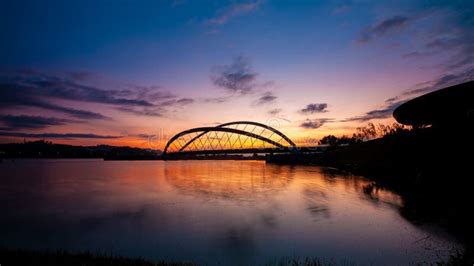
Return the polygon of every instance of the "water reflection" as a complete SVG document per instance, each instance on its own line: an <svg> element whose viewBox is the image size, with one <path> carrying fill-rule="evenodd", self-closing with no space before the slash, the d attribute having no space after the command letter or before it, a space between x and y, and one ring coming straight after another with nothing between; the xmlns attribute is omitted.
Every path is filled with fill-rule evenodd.
<svg viewBox="0 0 474 266"><path fill-rule="evenodd" d="M234 161L230 164L225 161L217 161L211 164L194 161L190 161L184 165L178 162L169 162L165 165L164 170L166 181L175 187L182 193L203 198L218 198L243 201L265 200L265 198L274 195L280 191L285 189L292 181L294 174L294 168L278 166L272 167L268 167L260 161Z"/></svg>
<svg viewBox="0 0 474 266"><path fill-rule="evenodd" d="M398 212L404 201L397 195L375 186L368 180L333 169L314 167L295 167L268 165L262 162L240 161L130 162L108 162L93 160L65 160L43 161L36 160L1 164L0 200L3 212L0 218L0 245L11 247L100 251L129 256L203 263L240 264L258 264L284 257L317 257L368 264L404 264L425 261L437 261L447 257L451 250L459 247L453 240L406 221Z"/></svg>

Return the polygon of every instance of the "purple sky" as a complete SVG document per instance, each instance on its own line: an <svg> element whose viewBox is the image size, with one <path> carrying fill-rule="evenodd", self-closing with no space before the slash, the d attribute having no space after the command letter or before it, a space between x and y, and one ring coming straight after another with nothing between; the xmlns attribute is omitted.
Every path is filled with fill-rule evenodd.
<svg viewBox="0 0 474 266"><path fill-rule="evenodd" d="M2 40L0 54L0 142L46 139L56 142L90 145L101 143L147 147L147 135L171 135L187 128L239 120L251 120L273 125L294 139L319 138L327 134L350 134L356 127L372 122L393 122L391 115L393 109L406 100L426 92L474 79L474 1L311 1L125 1L16 1L2 1L0 12Z"/></svg>

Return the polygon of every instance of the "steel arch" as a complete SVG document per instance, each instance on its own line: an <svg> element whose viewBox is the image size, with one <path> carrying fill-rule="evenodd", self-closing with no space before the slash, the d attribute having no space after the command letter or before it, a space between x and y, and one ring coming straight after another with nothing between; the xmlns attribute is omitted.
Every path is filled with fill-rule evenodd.
<svg viewBox="0 0 474 266"><path fill-rule="evenodd" d="M235 122L230 122L218 125L216 128L226 127L227 126L241 124L258 126L271 131L272 132L278 135L284 139L290 146L295 147L297 146L294 142L281 132L274 128L261 123L250 121L233 121ZM182 147L181 147L179 151L183 150L193 142L204 135L210 131L204 131L196 136L190 140Z"/></svg>
<svg viewBox="0 0 474 266"><path fill-rule="evenodd" d="M167 143L162 154L166 155L169 147L176 140L185 135L198 132L202 132L188 141L180 148L178 152L181 152L193 142L206 134L210 132L225 132L237 134L246 136L254 138L270 144L275 146L279 148L289 148L281 144L266 137L242 130L238 129L230 128L225 127L228 126L241 124L257 126L268 130L276 134L286 141L291 147L296 147L295 143L285 135L276 129L271 127L257 122L249 121L236 121L232 122L221 124L215 127L203 127L195 128L183 131L177 134L170 139Z"/></svg>

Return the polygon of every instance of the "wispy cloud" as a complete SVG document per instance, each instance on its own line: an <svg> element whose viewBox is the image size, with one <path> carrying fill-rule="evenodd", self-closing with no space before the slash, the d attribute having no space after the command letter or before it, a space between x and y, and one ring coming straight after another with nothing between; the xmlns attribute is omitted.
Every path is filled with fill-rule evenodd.
<svg viewBox="0 0 474 266"><path fill-rule="evenodd" d="M51 126L64 125L68 123L73 123L78 121L68 119L64 119L52 117L35 116L21 115L0 115L0 123L4 123L3 124L8 127L3 129L13 130L26 129L39 129Z"/></svg>
<svg viewBox="0 0 474 266"><path fill-rule="evenodd" d="M267 104L275 102L278 97L273 94L275 93L271 92L265 92L257 99L256 104L259 105Z"/></svg>
<svg viewBox="0 0 474 266"><path fill-rule="evenodd" d="M15 108L19 106L26 106L39 108L66 114L81 119L111 119L108 117L95 111L77 109L62 105L58 103L62 100L100 104L106 106L110 106L117 110L138 115L158 116L162 116L166 113L168 108L185 106L193 103L195 99L187 98L181 98L176 95L157 86L129 86L125 89L116 90L104 89L92 86L82 84L81 81L85 79L89 79L91 74L87 72L74 72L66 73L67 78L49 75L34 70L0 72L0 108L5 110Z"/></svg>
<svg viewBox="0 0 474 266"><path fill-rule="evenodd" d="M317 129L329 122L333 122L335 120L328 118L320 118L318 119L307 119L303 122L300 125L301 128L310 129Z"/></svg>
<svg viewBox="0 0 474 266"><path fill-rule="evenodd" d="M82 119L111 119L99 113L62 106L52 103L48 101L38 93L38 88L26 86L16 83L0 83L0 109L13 108L19 106L29 106L63 113L68 114L74 117Z"/></svg>
<svg viewBox="0 0 474 266"><path fill-rule="evenodd" d="M357 116L342 120L342 122L352 122L350 121L366 122L375 119L385 119L391 117L395 109L406 101L407 100L401 100L397 101L388 101L387 105L381 108L376 109L369 111L363 115L359 116Z"/></svg>
<svg viewBox="0 0 474 266"><path fill-rule="evenodd" d="M280 108L274 108L276 109L272 109L268 111L268 114L274 116L280 114L283 110Z"/></svg>
<svg viewBox="0 0 474 266"><path fill-rule="evenodd" d="M250 12L256 10L260 7L263 2L264 1L259 0L255 1L254 1L242 3L235 3L218 12L216 16L206 21L210 24L216 25L220 25L225 24L233 18Z"/></svg>
<svg viewBox="0 0 474 266"><path fill-rule="evenodd" d="M425 6L418 9L410 18L409 22L418 23L423 29L415 35L408 36L416 48L409 52L405 52L402 57L408 60L417 60L431 56L443 58L441 63L438 67L445 71L451 71L460 70L474 66L474 29L474 20L472 14L474 11L474 2L470 1L438 1L430 3L431 7L428 11ZM446 56L440 57L441 53ZM426 27L427 23L431 27ZM402 23L403 26L408 23Z"/></svg>
<svg viewBox="0 0 474 266"><path fill-rule="evenodd" d="M385 35L399 31L404 28L408 25L410 19L407 16L397 15L392 17L388 18L366 28L361 32L357 41L360 43L366 43L370 41L376 37L380 37Z"/></svg>
<svg viewBox="0 0 474 266"><path fill-rule="evenodd" d="M100 135L89 133L32 133L12 132L0 132L0 136L10 137L33 138L49 138L72 139L114 139L121 138L122 136Z"/></svg>
<svg viewBox="0 0 474 266"><path fill-rule="evenodd" d="M68 74L71 79L78 81L84 81L91 80L95 79L99 77L99 75L95 73L87 71L72 71L74 72L69 72Z"/></svg>
<svg viewBox="0 0 474 266"><path fill-rule="evenodd" d="M116 109L120 111L136 115L143 116L159 117L163 117L166 111L161 108L143 108L125 107L117 107Z"/></svg>
<svg viewBox="0 0 474 266"><path fill-rule="evenodd" d="M406 90L401 96L411 96L419 94L426 93L436 90L466 82L474 80L474 68L464 71L453 73L445 74L429 82L424 82L407 91Z"/></svg>
<svg viewBox="0 0 474 266"><path fill-rule="evenodd" d="M226 102L232 99L233 98L229 96L225 96L223 97L210 97L201 99L202 102L207 103L212 103L217 104Z"/></svg>
<svg viewBox="0 0 474 266"><path fill-rule="evenodd" d="M327 107L328 107L327 103L312 103L314 104L309 104L304 108L299 111L300 113L305 114L322 113L327 112Z"/></svg>
<svg viewBox="0 0 474 266"><path fill-rule="evenodd" d="M349 118L341 120L341 122L357 121L364 122L376 119L383 119L391 117L394 111L397 107L411 99L412 97L431 92L440 89L474 80L474 68L468 70L450 74L445 74L431 81L419 83L413 88L401 93L400 95L386 99L383 107L369 111L363 115Z"/></svg>

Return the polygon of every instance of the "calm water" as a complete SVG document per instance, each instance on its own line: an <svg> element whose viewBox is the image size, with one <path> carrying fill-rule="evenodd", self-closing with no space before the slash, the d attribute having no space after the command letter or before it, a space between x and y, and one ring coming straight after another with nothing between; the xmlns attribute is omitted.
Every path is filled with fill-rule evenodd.
<svg viewBox="0 0 474 266"><path fill-rule="evenodd" d="M443 260L460 245L436 228L412 224L400 215L399 210L403 203L399 196L388 191L363 189L371 182L362 178L348 175L338 171L319 167L266 165L263 161L177 161L173 162L151 161L53 160L18 160L14 162L6 161L0 164L0 202L2 210L0 217L0 246L42 249L65 249L73 251L96 251L128 256L206 263L260 264L290 257L317 257L334 261L367 264L400 264Z"/></svg>

